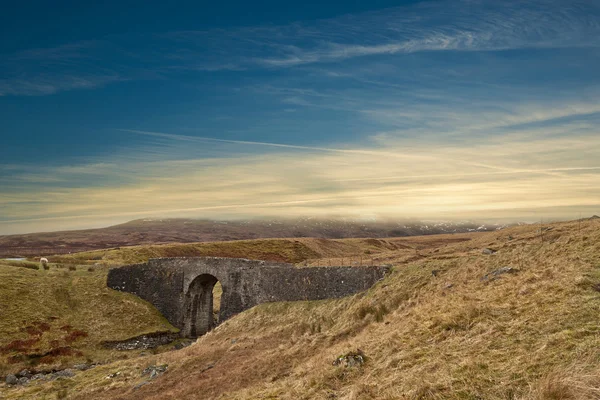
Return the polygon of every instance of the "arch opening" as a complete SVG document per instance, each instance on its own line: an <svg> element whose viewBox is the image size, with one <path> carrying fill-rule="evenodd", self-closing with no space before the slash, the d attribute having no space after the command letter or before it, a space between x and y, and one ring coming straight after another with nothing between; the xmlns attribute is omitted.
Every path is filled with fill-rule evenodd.
<svg viewBox="0 0 600 400"><path fill-rule="evenodd" d="M222 288L220 283L217 278L209 274L203 274L196 277L189 287L188 291L185 296L184 337L197 337L205 334L216 326L219 320L220 308L220 300L222 292Z"/></svg>

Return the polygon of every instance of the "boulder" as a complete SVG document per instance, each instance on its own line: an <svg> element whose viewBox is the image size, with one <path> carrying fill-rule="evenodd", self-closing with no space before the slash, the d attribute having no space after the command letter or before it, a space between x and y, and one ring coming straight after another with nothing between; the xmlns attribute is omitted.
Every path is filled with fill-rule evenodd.
<svg viewBox="0 0 600 400"><path fill-rule="evenodd" d="M157 365L159 366L153 365L148 367L142 371L142 376L144 376L149 375L150 379L153 379L157 377L167 371L168 367L167 363L162 365Z"/></svg>
<svg viewBox="0 0 600 400"><path fill-rule="evenodd" d="M6 376L5 380L6 384L11 385L15 385L18 383L18 379L14 374L10 374Z"/></svg>

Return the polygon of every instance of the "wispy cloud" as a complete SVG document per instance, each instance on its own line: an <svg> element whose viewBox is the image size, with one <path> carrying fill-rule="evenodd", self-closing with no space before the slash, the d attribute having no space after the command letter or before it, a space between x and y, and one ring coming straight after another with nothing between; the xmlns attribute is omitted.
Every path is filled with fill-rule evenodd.
<svg viewBox="0 0 600 400"><path fill-rule="evenodd" d="M70 43L54 48L31 49L14 54L3 54L0 63L0 95L43 95L65 90L92 88L123 80L171 77L183 71L202 73L218 71L241 71L260 68L284 68L321 63L332 63L355 58L440 51L491 51L532 48L600 47L600 5L582 0L567 2L558 0L490 1L447 0L440 2L427 2L373 12L280 26L260 26L225 30L191 31L113 36L82 42Z"/></svg>

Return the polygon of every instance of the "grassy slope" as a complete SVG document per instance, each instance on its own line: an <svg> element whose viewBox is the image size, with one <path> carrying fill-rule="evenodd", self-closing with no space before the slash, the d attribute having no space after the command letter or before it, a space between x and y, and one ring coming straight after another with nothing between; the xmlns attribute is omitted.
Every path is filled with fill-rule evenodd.
<svg viewBox="0 0 600 400"><path fill-rule="evenodd" d="M230 319L190 347L183 350L118 362L78 374L74 379L6 391L6 398L21 397L45 398L63 387L72 398L119 399L185 399L206 398L249 399L482 399L600 399L600 294L593 287L600 282L600 221L584 222L581 234L576 223L554 224L541 241L536 227L528 226L472 236L472 240L436 248L422 244L420 249L390 250L384 257L396 266L391 275L366 293L339 300L264 304ZM331 362L339 355L360 348L368 357L365 365L359 368L334 367ZM145 379L140 376L141 369L153 363L169 363L169 372L135 391L134 386ZM484 275L503 266L510 266L519 270L517 274L507 274L494 281L481 280ZM493 256L483 255L480 250L491 246L499 251ZM104 378L117 370L122 373L115 379ZM431 270L440 270L435 277Z"/></svg>
<svg viewBox="0 0 600 400"><path fill-rule="evenodd" d="M54 267L49 271L26 269L0 263L0 374L17 371L25 367L47 369L89 360L97 362L112 359L115 355L98 347L102 340L119 340L149 332L173 330L172 326L150 305L135 296L106 289L106 271L89 272L82 268L74 272ZM31 355L49 353L52 349L56 351L42 359Z"/></svg>

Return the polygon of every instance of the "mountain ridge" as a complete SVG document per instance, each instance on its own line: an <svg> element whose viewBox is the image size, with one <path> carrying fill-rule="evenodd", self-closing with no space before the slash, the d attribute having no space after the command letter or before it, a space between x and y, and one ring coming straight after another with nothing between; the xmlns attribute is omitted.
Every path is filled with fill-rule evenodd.
<svg viewBox="0 0 600 400"><path fill-rule="evenodd" d="M293 238L310 237L330 239L400 237L435 234L492 231L508 226L500 224L484 224L470 221L464 222L438 222L409 220L401 221L358 221L354 220L306 218L290 219L235 220L231 221L217 220L176 218L178 219L140 219L104 228L22 234L0 236L0 256L25 256L45 254L61 254L74 252L127 246L152 244L205 242L258 239L267 238Z"/></svg>

